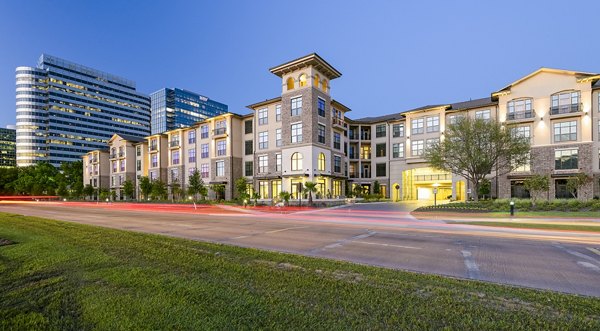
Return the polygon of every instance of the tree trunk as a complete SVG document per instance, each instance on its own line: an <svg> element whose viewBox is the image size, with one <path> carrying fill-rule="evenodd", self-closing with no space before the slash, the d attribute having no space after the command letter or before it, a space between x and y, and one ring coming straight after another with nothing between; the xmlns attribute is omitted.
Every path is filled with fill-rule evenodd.
<svg viewBox="0 0 600 331"><path fill-rule="evenodd" d="M309 206L312 206L313 204L312 196L312 192L310 190L309 192L309 196L308 198Z"/></svg>
<svg viewBox="0 0 600 331"><path fill-rule="evenodd" d="M476 180L474 180L473 183L474 188L474 192L472 192L473 200L474 202L478 202L479 200L479 190L480 182Z"/></svg>

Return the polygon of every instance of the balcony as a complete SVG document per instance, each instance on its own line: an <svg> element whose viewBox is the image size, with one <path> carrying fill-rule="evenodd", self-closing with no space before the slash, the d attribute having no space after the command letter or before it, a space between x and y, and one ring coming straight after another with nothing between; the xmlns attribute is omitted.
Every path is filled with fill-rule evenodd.
<svg viewBox="0 0 600 331"><path fill-rule="evenodd" d="M180 141L178 140L173 140L169 142L169 147L171 148L175 148L180 147Z"/></svg>
<svg viewBox="0 0 600 331"><path fill-rule="evenodd" d="M533 110L528 110L512 112L507 114L507 121L514 121L531 119L532 121L535 117L535 110L531 109Z"/></svg>
<svg viewBox="0 0 600 331"><path fill-rule="evenodd" d="M218 128L213 130L213 136L219 136L226 135L227 133L227 128Z"/></svg>
<svg viewBox="0 0 600 331"><path fill-rule="evenodd" d="M334 118L333 117L332 122L333 127L342 128L340 129L345 129L347 126L343 119L338 118Z"/></svg>
<svg viewBox="0 0 600 331"><path fill-rule="evenodd" d="M371 154L369 153L362 153L360 156L361 159L366 160L370 160L371 158Z"/></svg>
<svg viewBox="0 0 600 331"><path fill-rule="evenodd" d="M452 175L450 174L430 174L426 175L415 175L414 177L414 181L422 182L425 181L443 181L452 180Z"/></svg>
<svg viewBox="0 0 600 331"><path fill-rule="evenodd" d="M357 140L359 139L358 134L357 132L356 134L356 131L349 130L348 132L348 136L350 140Z"/></svg>
<svg viewBox="0 0 600 331"><path fill-rule="evenodd" d="M117 153L111 153L109 158L112 159L116 159L117 157Z"/></svg>
<svg viewBox="0 0 600 331"><path fill-rule="evenodd" d="M580 104L575 104L556 106L550 107L550 115L570 114L573 113L581 112L583 110L583 106L580 102Z"/></svg>
<svg viewBox="0 0 600 331"><path fill-rule="evenodd" d="M363 171L361 174L361 178L371 178L371 172L369 171Z"/></svg>
<svg viewBox="0 0 600 331"><path fill-rule="evenodd" d="M358 154L356 153L351 153L348 155L349 159L358 159Z"/></svg>
<svg viewBox="0 0 600 331"><path fill-rule="evenodd" d="M353 172L349 173L349 178L358 178L358 173L351 173Z"/></svg>
<svg viewBox="0 0 600 331"><path fill-rule="evenodd" d="M156 145L150 145L149 148L149 152L153 152L158 150L158 146Z"/></svg>
<svg viewBox="0 0 600 331"><path fill-rule="evenodd" d="M121 158L125 157L125 152L122 151L118 153L119 158Z"/></svg>
<svg viewBox="0 0 600 331"><path fill-rule="evenodd" d="M361 140L366 141L371 140L371 133L369 132L364 132L362 133L361 134Z"/></svg>

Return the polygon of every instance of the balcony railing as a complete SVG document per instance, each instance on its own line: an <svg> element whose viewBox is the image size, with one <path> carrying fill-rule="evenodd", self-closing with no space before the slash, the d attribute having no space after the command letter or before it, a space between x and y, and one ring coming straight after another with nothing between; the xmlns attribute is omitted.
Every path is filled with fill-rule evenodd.
<svg viewBox="0 0 600 331"><path fill-rule="evenodd" d="M447 180L451 180L451 174L431 174L427 175L415 175L414 177L414 181L432 181Z"/></svg>
<svg viewBox="0 0 600 331"><path fill-rule="evenodd" d="M117 158L117 154L116 153L112 153L111 155L110 153L110 158L113 159Z"/></svg>
<svg viewBox="0 0 600 331"><path fill-rule="evenodd" d="M574 113L582 111L584 105L580 104L569 104L571 105L566 105L556 106L550 107L550 115L566 114L570 113Z"/></svg>
<svg viewBox="0 0 600 331"><path fill-rule="evenodd" d="M358 159L358 154L354 153L350 153L349 155L349 159Z"/></svg>
<svg viewBox="0 0 600 331"><path fill-rule="evenodd" d="M361 140L371 140L371 133L369 132L363 132L361 135Z"/></svg>
<svg viewBox="0 0 600 331"><path fill-rule="evenodd" d="M371 159L371 154L364 153L360 155L361 157L361 159Z"/></svg>
<svg viewBox="0 0 600 331"><path fill-rule="evenodd" d="M346 125L346 124L342 119L338 118L334 118L332 119L332 123L334 126L345 127Z"/></svg>
<svg viewBox="0 0 600 331"><path fill-rule="evenodd" d="M225 128L218 128L213 130L213 135L223 135L227 133L227 129Z"/></svg>
<svg viewBox="0 0 600 331"><path fill-rule="evenodd" d="M349 173L349 178L358 178L358 173Z"/></svg>
<svg viewBox="0 0 600 331"><path fill-rule="evenodd" d="M507 114L507 119L508 121L515 120L527 119L534 118L535 116L535 110L531 109L533 110L518 111L510 113Z"/></svg>
<svg viewBox="0 0 600 331"><path fill-rule="evenodd" d="M361 173L361 177L364 178L370 178L371 176L371 172L369 171L364 171Z"/></svg>
<svg viewBox="0 0 600 331"><path fill-rule="evenodd" d="M125 152L119 152L118 154L120 158L125 156Z"/></svg>
<svg viewBox="0 0 600 331"><path fill-rule="evenodd" d="M180 144L179 140L172 140L169 145L171 146L169 147L179 147L180 145Z"/></svg>
<svg viewBox="0 0 600 331"><path fill-rule="evenodd" d="M150 144L149 149L150 152L157 151L158 147L157 145L151 145Z"/></svg>
<svg viewBox="0 0 600 331"><path fill-rule="evenodd" d="M349 137L349 139L354 140L358 140L358 134L354 131L349 131L348 135Z"/></svg>

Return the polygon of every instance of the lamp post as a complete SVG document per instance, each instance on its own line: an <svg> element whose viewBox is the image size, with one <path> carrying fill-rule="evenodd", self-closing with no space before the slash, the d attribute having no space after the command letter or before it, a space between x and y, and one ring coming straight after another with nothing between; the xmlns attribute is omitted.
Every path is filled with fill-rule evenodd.
<svg viewBox="0 0 600 331"><path fill-rule="evenodd" d="M438 187L441 185L438 183L433 184L434 188L433 187L434 199L434 207L438 206L437 205L437 199Z"/></svg>
<svg viewBox="0 0 600 331"><path fill-rule="evenodd" d="M302 199L302 193L303 187L303 183L299 183L297 184L297 188L299 199L299 207L301 207Z"/></svg>

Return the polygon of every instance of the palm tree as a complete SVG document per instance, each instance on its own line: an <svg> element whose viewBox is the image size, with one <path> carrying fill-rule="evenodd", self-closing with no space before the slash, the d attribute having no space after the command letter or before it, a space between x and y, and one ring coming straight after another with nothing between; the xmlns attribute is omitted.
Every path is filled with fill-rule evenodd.
<svg viewBox="0 0 600 331"><path fill-rule="evenodd" d="M317 191L317 183L311 182L306 182L304 185L304 189L307 193L308 191L308 200L309 206L313 206L312 193Z"/></svg>
<svg viewBox="0 0 600 331"><path fill-rule="evenodd" d="M291 195L289 192L285 191L281 191L279 195L280 198L284 201L284 205L287 206L289 205L289 202Z"/></svg>

